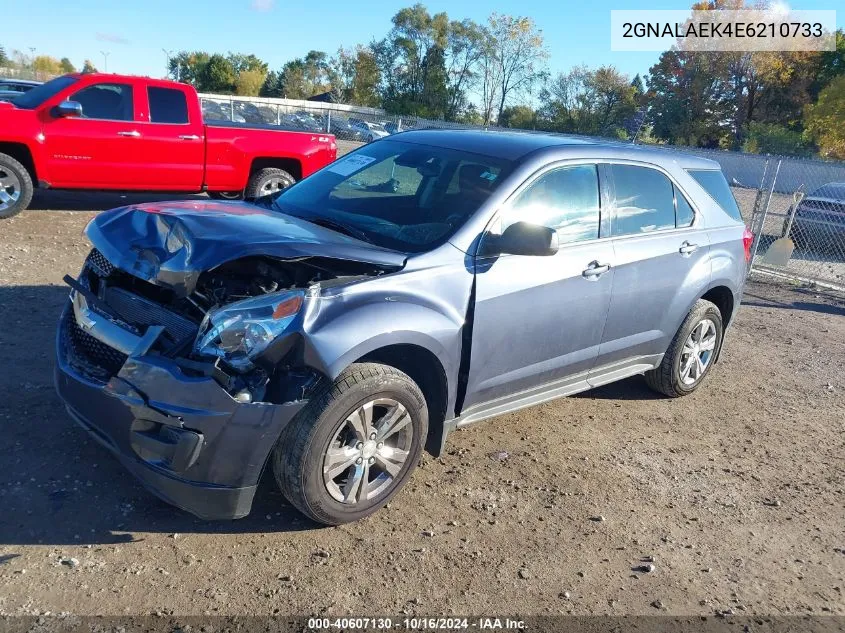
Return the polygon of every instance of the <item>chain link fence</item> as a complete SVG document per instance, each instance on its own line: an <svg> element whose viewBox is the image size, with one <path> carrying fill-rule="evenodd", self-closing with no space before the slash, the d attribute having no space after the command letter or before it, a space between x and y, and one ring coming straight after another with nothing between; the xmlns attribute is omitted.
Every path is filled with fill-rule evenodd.
<svg viewBox="0 0 845 633"><path fill-rule="evenodd" d="M731 185L745 221L754 234L752 270L843 288L845 284L845 163L694 148L665 147L670 150L690 153L717 161ZM455 129L516 130L491 126L475 126L408 116L391 115L377 109L307 101L200 95L206 121L226 121L244 124L273 126L292 130L331 133L338 139L341 153L404 130L442 128Z"/></svg>

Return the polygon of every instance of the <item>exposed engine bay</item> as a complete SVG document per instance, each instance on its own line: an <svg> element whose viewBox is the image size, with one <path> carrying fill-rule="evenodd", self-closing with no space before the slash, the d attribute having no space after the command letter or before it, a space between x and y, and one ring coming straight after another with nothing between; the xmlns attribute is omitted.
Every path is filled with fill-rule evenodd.
<svg viewBox="0 0 845 633"><path fill-rule="evenodd" d="M274 294L311 289L341 284L390 272L385 267L367 263L318 257L282 259L265 256L252 256L225 263L201 274L193 291L186 297L162 284L148 282L113 266L95 248L89 256L78 281L71 284L77 292L84 293L92 309L140 337L153 325L164 328L149 351L175 360L188 372L210 373L233 395L247 387L254 396L261 397L269 378L285 349L275 349L270 362L245 369L197 355L193 346L209 316L237 302ZM79 368L102 381L115 374L126 360L125 354L104 347L74 323L70 327L72 341L77 349Z"/></svg>

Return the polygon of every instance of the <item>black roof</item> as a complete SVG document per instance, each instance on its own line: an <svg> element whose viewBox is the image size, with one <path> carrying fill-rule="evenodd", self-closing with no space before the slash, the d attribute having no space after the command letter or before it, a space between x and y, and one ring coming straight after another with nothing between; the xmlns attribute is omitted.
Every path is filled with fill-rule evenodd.
<svg viewBox="0 0 845 633"><path fill-rule="evenodd" d="M585 139L536 133L471 130L432 129L407 131L389 137L407 142L443 147L510 160L517 160L535 150L558 146L573 145L593 145L593 142Z"/></svg>

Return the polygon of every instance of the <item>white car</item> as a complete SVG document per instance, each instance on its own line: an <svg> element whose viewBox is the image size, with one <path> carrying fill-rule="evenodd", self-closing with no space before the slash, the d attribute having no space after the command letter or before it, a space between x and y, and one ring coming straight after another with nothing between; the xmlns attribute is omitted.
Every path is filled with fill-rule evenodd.
<svg viewBox="0 0 845 633"><path fill-rule="evenodd" d="M389 136L391 134L379 123L374 123L365 121L361 121L354 125L363 133L368 143L381 138Z"/></svg>

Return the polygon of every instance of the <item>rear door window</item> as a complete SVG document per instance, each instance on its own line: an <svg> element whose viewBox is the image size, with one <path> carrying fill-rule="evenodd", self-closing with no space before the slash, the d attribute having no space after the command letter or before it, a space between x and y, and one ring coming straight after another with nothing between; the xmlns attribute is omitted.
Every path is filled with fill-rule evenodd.
<svg viewBox="0 0 845 633"><path fill-rule="evenodd" d="M154 123L175 124L185 124L189 123L188 114L187 100L184 91L175 89L156 87L148 87L148 94L150 113L150 121Z"/></svg>
<svg viewBox="0 0 845 633"><path fill-rule="evenodd" d="M665 175L654 169L633 165L611 164L610 168L612 175L615 192L615 204L612 233L616 236L642 234L676 227L673 184Z"/></svg>

